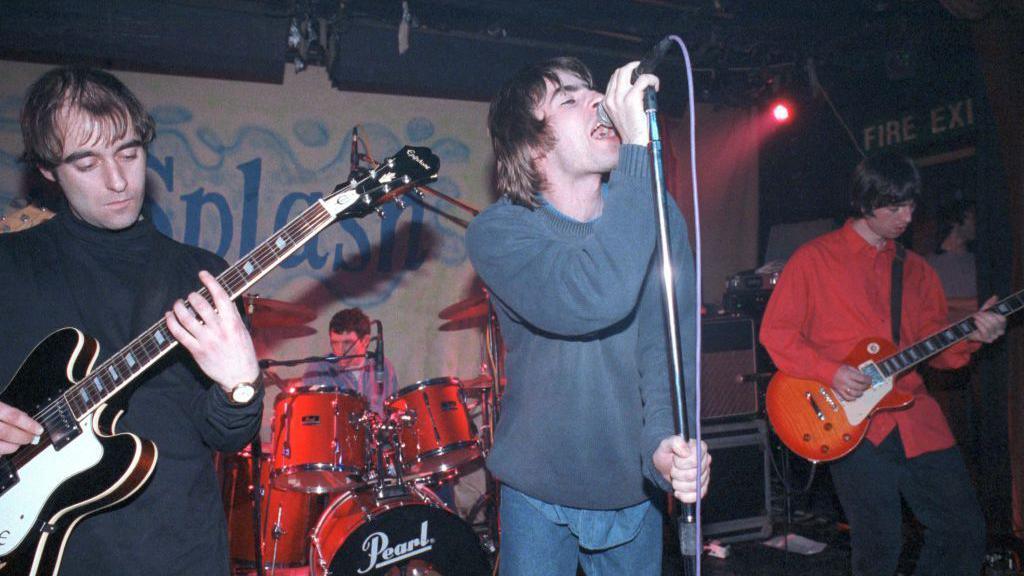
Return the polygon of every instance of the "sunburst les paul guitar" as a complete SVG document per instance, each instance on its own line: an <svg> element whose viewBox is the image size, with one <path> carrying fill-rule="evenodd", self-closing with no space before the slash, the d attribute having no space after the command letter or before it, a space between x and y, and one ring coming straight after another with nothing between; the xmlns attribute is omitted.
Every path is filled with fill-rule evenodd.
<svg viewBox="0 0 1024 576"><path fill-rule="evenodd" d="M872 384L859 399L848 402L841 399L827 383L792 377L780 371L773 377L767 389L766 406L769 419L780 440L793 452L812 462L837 460L852 451L863 439L872 415L879 411L900 409L909 406L914 397L894 389L894 382L898 376L966 338L975 328L973 318L967 318L899 351L892 342L881 338L870 338L860 341L843 362L855 367L871 378ZM998 302L987 310L1008 316L1024 308L1024 289Z"/></svg>
<svg viewBox="0 0 1024 576"><path fill-rule="evenodd" d="M140 490L152 473L158 456L155 443L132 434L116 432L117 415L104 412L108 402L147 369L178 345L162 319L98 366L93 366L99 350L98 342L74 328L65 328L50 335L34 349L0 396L0 401L21 409L42 424L45 430L38 441L0 459L0 574L24 576L57 574L66 541L76 524L87 515L121 502ZM425 147L406 147L363 177L337 186L216 278L233 300L338 218L362 216L420 184L436 179L440 160ZM199 294L211 301L205 287Z"/></svg>

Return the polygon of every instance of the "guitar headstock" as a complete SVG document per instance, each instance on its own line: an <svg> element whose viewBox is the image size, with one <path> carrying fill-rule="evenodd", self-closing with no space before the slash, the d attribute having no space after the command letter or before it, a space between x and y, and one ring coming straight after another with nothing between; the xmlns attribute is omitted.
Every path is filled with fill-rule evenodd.
<svg viewBox="0 0 1024 576"><path fill-rule="evenodd" d="M404 194L419 184L430 182L436 179L440 163L439 158L427 147L405 146L397 153L382 162L365 176L339 185L324 200L325 207L335 216L347 217L348 216L361 217Z"/></svg>

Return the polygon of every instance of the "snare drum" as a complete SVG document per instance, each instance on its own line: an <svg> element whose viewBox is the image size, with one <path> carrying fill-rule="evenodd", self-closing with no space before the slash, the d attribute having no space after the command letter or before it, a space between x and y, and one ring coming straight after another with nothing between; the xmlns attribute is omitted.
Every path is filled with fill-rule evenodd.
<svg viewBox="0 0 1024 576"><path fill-rule="evenodd" d="M271 470L269 455L264 454L261 460L260 482L257 486L252 481L251 456L247 453L225 455L222 461L223 485L223 497L227 522L230 557L238 566L253 567L256 563L253 523L254 490L259 488L261 496L260 518L261 522L260 538L263 561L266 568L275 567L303 566L307 558L310 529L324 508L318 496L291 491L278 490L270 486L269 478Z"/></svg>
<svg viewBox="0 0 1024 576"><path fill-rule="evenodd" d="M437 574L453 576L484 576L490 574L490 568L477 537L466 523L446 509L437 496L424 487L407 486L397 496L379 499L371 486L365 486L337 498L320 517L311 537L310 558L310 575L315 576L379 576L394 574Z"/></svg>
<svg viewBox="0 0 1024 576"><path fill-rule="evenodd" d="M367 403L364 397L352 391L329 386L294 387L278 395L274 404L273 445L274 470L272 476L274 486L280 489L319 493L349 490L360 483L366 466L368 431L360 422L367 411Z"/></svg>
<svg viewBox="0 0 1024 576"><path fill-rule="evenodd" d="M476 432L468 415L463 392L457 379L444 377L421 381L400 390L388 399L386 405L388 412L403 412L415 415L414 422L400 431L400 450L403 463L403 474L406 479L420 479L434 476L440 478L455 472L458 467L480 457L481 453L476 437Z"/></svg>

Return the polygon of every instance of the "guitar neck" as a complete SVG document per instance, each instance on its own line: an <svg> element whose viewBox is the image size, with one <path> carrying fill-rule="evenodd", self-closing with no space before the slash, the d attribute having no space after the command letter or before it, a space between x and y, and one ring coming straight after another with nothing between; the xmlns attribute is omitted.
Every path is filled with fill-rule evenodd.
<svg viewBox="0 0 1024 576"><path fill-rule="evenodd" d="M379 164L360 179L338 185L332 192L312 205L218 276L217 280L232 301L326 227L338 217L364 215L385 201L389 201L419 183L436 179L439 160L428 148L404 146L398 153ZM166 322L161 319L65 391L62 396L41 410L38 416L52 411L61 413L64 406L80 419L108 400L179 344L167 328ZM197 293L213 304L208 290L204 287Z"/></svg>
<svg viewBox="0 0 1024 576"><path fill-rule="evenodd" d="M77 420L86 415L124 388L149 367L176 347L178 342L167 329L165 320L161 319L119 351L99 365L88 375L65 391L64 398ZM324 200L320 200L271 236L218 276L217 280L233 300L331 223L337 215L325 207ZM359 195L355 192L348 192L331 201L353 203ZM208 290L204 287L198 293L213 304Z"/></svg>
<svg viewBox="0 0 1024 576"><path fill-rule="evenodd" d="M917 342L882 360L875 362L884 377L888 378L911 369L921 363L940 353L964 339L977 328L972 317L968 317L924 339ZM1007 317L1024 308L1024 290L1021 290L995 304L987 310Z"/></svg>

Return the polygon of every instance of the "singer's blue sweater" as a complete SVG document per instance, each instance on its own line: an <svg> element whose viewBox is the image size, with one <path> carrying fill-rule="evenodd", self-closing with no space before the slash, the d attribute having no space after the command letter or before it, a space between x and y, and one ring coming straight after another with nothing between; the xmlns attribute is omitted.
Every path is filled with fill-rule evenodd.
<svg viewBox="0 0 1024 576"><path fill-rule="evenodd" d="M507 353L507 383L488 466L500 481L526 494L552 504L591 509L617 509L634 505L652 496L644 477L666 490L669 486L652 467L652 454L660 441L674 432L662 294L655 256L656 226L648 163L644 147L624 144L605 191L602 216L584 224L561 214L548 204L532 210L501 199L473 220L466 235L470 260L493 294ZM685 223L674 203L670 203L670 232L682 342L687 403L692 423L694 415L694 284L693 261Z"/></svg>

